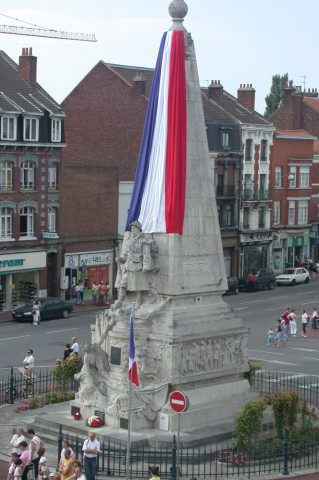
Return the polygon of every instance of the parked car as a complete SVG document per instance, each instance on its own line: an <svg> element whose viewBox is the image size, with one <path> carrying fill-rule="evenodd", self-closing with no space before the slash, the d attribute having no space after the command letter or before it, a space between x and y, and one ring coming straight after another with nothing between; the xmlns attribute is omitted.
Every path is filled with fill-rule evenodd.
<svg viewBox="0 0 319 480"><path fill-rule="evenodd" d="M226 292L225 292L226 294L231 293L236 294L236 296L239 292L239 282L237 277L229 276L227 277L228 287L228 288Z"/></svg>
<svg viewBox="0 0 319 480"><path fill-rule="evenodd" d="M263 288L267 288L271 291L274 287L275 283L275 276L273 270L269 267L256 270L252 270L254 274L254 291ZM247 276L239 278L239 290L248 290L248 274Z"/></svg>
<svg viewBox="0 0 319 480"><path fill-rule="evenodd" d="M64 301L58 298L52 297L46 297L38 299L41 304L40 311L40 315L41 321L44 320L62 318L66 319L73 310L72 302L68 301ZM24 306L16 309L12 313L13 319L19 321L26 321L33 322L33 301Z"/></svg>
<svg viewBox="0 0 319 480"><path fill-rule="evenodd" d="M298 268L289 268L285 269L283 273L277 276L276 277L276 284L279 285L295 285L298 283L309 283L309 273L306 268L300 267Z"/></svg>

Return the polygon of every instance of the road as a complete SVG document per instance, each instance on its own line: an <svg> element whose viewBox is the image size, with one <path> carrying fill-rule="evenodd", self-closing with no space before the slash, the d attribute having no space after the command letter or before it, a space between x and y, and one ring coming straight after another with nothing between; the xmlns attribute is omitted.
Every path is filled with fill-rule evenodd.
<svg viewBox="0 0 319 480"><path fill-rule="evenodd" d="M253 293L242 292L238 295L224 295L224 301L232 307L237 315L243 319L243 323L250 328L248 343L249 351L249 359L259 362L265 369L276 370L319 376L319 364L318 341L300 336L301 328L301 309L305 308L310 315L314 306L319 306L319 281L314 281L307 285L298 285L294 287L277 287L272 291L264 290ZM11 366L22 368L22 361L25 357L27 348L33 348L36 367L43 367L52 366L57 358L62 358L66 342L70 341L72 336L76 336L79 344L86 340L91 340L90 325L94 323L98 310L74 313L67 319L54 320L43 322L37 328L30 324L7 322L0 325L1 330L0 347L0 376L6 374ZM282 348L266 347L268 330L270 325L275 325L276 321L287 306L295 308L298 315L298 338L292 339Z"/></svg>
<svg viewBox="0 0 319 480"><path fill-rule="evenodd" d="M100 311L96 310L74 313L67 319L62 319L45 321L36 327L29 323L15 322L9 322L1 323L0 327L1 331L0 344L0 375L6 375L11 366L22 368L22 362L25 357L28 348L32 348L34 352L35 362L35 367L51 367L55 362L56 358L63 358L63 354L66 342L71 342L71 338L75 336L80 346L83 341L91 339L91 334L90 325L95 323L95 317Z"/></svg>
<svg viewBox="0 0 319 480"><path fill-rule="evenodd" d="M238 295L224 295L224 301L232 307L237 315L243 319L243 323L250 328L248 343L249 351L249 358L261 364L265 369L276 370L319 376L319 341L301 337L301 311L304 307L310 316L314 306L319 306L319 281L314 281L310 283L294 286L276 287L272 291L264 290L253 293L242 292ZM267 341L267 333L270 325L275 326L286 307L295 308L297 316L298 335L296 339L291 339L287 342L285 347L280 348L272 347L266 347Z"/></svg>

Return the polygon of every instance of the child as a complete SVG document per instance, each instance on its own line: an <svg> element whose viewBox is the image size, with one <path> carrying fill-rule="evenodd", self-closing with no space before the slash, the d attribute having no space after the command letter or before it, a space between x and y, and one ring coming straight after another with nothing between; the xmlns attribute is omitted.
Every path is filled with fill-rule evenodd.
<svg viewBox="0 0 319 480"><path fill-rule="evenodd" d="M43 476L41 475L43 475L44 466L45 468L47 464L47 460L46 457L42 456L39 461L39 475Z"/></svg>
<svg viewBox="0 0 319 480"><path fill-rule="evenodd" d="M17 453L16 452L12 452L14 453L11 453L11 460L9 464L8 473L8 475L7 480L13 480L14 476L15 466L14 461L18 459L19 458Z"/></svg>
<svg viewBox="0 0 319 480"><path fill-rule="evenodd" d="M152 476L150 479L151 480L160 480L160 478L158 476L159 471L159 467L157 466L152 466L150 469Z"/></svg>
<svg viewBox="0 0 319 480"><path fill-rule="evenodd" d="M42 474L42 478L43 480L48 479L49 479L50 473L49 467L45 466L42 471L43 472Z"/></svg>
<svg viewBox="0 0 319 480"><path fill-rule="evenodd" d="M284 343L282 337L282 333L283 329L282 327L282 323L281 319L278 319L277 322L278 322L277 329L277 333L276 337L277 343L277 347L280 347L284 345Z"/></svg>
<svg viewBox="0 0 319 480"><path fill-rule="evenodd" d="M16 480L21 480L22 472L22 462L19 458L15 460L14 461L14 467L15 465L14 475L13 479Z"/></svg>
<svg viewBox="0 0 319 480"><path fill-rule="evenodd" d="M270 346L270 344L275 344L274 341L274 331L272 326L269 327L268 336L268 341L267 346Z"/></svg>

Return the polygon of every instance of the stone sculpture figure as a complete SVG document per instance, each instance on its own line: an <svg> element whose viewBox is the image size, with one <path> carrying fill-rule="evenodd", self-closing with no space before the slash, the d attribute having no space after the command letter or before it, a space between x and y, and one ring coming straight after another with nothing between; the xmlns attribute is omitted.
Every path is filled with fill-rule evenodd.
<svg viewBox="0 0 319 480"><path fill-rule="evenodd" d="M100 402L106 403L108 381L107 383L107 373L110 369L108 354L97 344L92 344L89 342L85 342L81 345L84 352L84 359L83 366L80 372L75 375L75 379L80 381L79 398L85 405L94 405Z"/></svg>
<svg viewBox="0 0 319 480"><path fill-rule="evenodd" d="M151 234L143 234L140 221L135 221L130 224L131 230L128 238L124 255L116 259L119 266L118 291L118 299L115 304L115 308L121 308L127 292L136 292L136 308L140 307L142 303L142 296L143 292L153 290L150 280L150 274L155 273L159 270L158 266L153 263L159 250Z"/></svg>

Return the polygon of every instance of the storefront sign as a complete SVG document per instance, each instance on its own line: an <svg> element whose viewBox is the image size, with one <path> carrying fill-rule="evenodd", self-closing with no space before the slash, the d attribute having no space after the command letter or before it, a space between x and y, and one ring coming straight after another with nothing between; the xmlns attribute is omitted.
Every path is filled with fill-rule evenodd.
<svg viewBox="0 0 319 480"><path fill-rule="evenodd" d="M10 273L18 271L29 270L38 270L46 268L46 251L38 251L36 252L26 252L8 255L8 253L0 256L0 273L4 273L6 272Z"/></svg>
<svg viewBox="0 0 319 480"><path fill-rule="evenodd" d="M57 232L42 231L42 237L46 239L58 239L59 237L57 233Z"/></svg>
<svg viewBox="0 0 319 480"><path fill-rule="evenodd" d="M243 243L267 243L271 242L272 238L272 232L254 232L256 233L241 234L240 237L240 242Z"/></svg>
<svg viewBox="0 0 319 480"><path fill-rule="evenodd" d="M110 264L110 253L106 252L99 252L95 253L91 253L83 255L80 255L80 266L86 265L87 266L102 265L106 265Z"/></svg>

